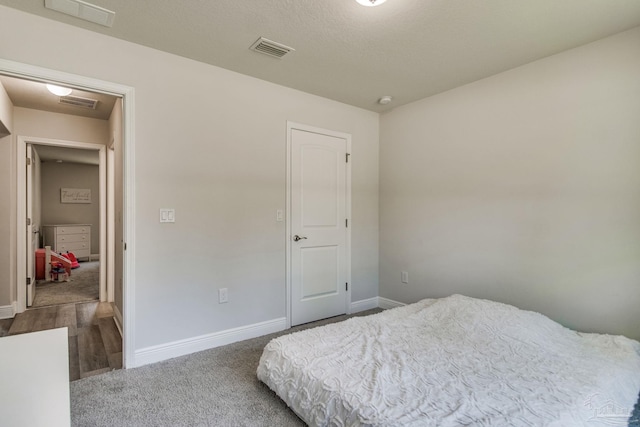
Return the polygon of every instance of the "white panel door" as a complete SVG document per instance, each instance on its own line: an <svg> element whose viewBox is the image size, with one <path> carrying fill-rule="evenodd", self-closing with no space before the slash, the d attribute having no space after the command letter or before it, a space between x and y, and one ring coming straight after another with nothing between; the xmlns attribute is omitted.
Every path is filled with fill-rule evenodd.
<svg viewBox="0 0 640 427"><path fill-rule="evenodd" d="M25 231L27 236L26 240L27 242L26 266L27 270L26 274L27 280L27 307L32 306L35 298L36 290L36 278L35 255L35 251L38 247L37 236L37 231L34 232L33 222L33 218L34 176L34 161L33 148L31 144L27 144L26 147L27 166L26 171L26 191L27 195L26 200L27 226Z"/></svg>
<svg viewBox="0 0 640 427"><path fill-rule="evenodd" d="M347 140L343 138L291 128L291 206L290 211L291 263L291 316L292 326L346 313L347 281L347 250L346 172L347 168L346 161Z"/></svg>

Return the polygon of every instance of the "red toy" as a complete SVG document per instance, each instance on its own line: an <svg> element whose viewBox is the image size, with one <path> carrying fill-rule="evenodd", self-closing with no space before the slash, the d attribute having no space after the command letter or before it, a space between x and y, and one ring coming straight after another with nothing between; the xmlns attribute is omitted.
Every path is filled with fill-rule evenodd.
<svg viewBox="0 0 640 427"><path fill-rule="evenodd" d="M66 258L71 262L71 268L74 269L79 267L79 262L78 262L76 257L75 256L72 252L62 253L61 255Z"/></svg>

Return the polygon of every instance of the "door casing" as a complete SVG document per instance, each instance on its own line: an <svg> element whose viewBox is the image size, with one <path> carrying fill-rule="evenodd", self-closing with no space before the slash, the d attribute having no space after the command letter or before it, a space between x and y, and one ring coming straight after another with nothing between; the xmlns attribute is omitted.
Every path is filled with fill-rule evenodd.
<svg viewBox="0 0 640 427"><path fill-rule="evenodd" d="M351 134L329 130L303 124L287 121L286 177L286 203L285 226L286 234L285 238L286 270L285 302L286 306L286 327L290 328L292 324L291 310L292 298L292 287L291 260L292 244L291 199L292 183L291 179L292 161L292 130L294 129L342 138L346 140L346 149L347 153L351 154ZM346 227L346 244L345 248L346 256L346 277L349 285L347 291L345 301L345 313L351 314L351 294L352 290L351 269L351 230L352 226L351 195L351 158L346 164L346 199L345 204L348 227Z"/></svg>
<svg viewBox="0 0 640 427"><path fill-rule="evenodd" d="M124 252L123 273L123 368L137 367L135 356L135 264L134 260L135 248L135 116L135 97L134 88L119 84L8 60L0 59L0 73L9 76L74 87L90 91L104 93L122 97L123 101L123 212L123 245L127 248ZM19 204L16 208L16 230L24 230L26 221L24 213L25 207ZM18 259L25 256L24 239L19 239L16 243L16 251ZM21 156L16 149L14 163L18 168ZM23 268L21 286L25 285L25 272ZM20 268L16 273L16 286L18 284ZM15 312L20 312L17 306Z"/></svg>
<svg viewBox="0 0 640 427"><path fill-rule="evenodd" d="M107 183L106 178L106 146L98 144L36 137L32 137L17 135L17 147L18 153L26 153L27 147L35 145L44 145L98 151L99 155L99 185L100 223L99 227L100 253L102 258L107 251L106 196ZM29 196L30 191L28 187L25 174L19 172L26 170L26 156L18 154L17 165L18 171L17 184L18 218L27 217L27 212L20 214L20 208ZM18 283L26 283L26 269L22 269L22 262L24 258L24 265L29 266L27 253L28 243L25 237L23 251L18 245L18 273L17 277ZM103 257L100 267L99 279L100 285L100 301L107 301L108 292L107 288L106 271L114 266L108 264ZM17 302L18 312L24 311L27 306L27 295L26 288L18 286L17 293ZM24 281L21 276L24 270L25 276ZM22 239L18 235L18 244ZM27 229L26 222L23 230Z"/></svg>

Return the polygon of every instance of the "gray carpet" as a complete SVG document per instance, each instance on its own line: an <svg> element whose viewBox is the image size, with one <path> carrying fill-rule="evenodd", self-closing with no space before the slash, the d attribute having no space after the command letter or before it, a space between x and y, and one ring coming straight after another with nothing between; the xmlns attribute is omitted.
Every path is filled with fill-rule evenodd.
<svg viewBox="0 0 640 427"><path fill-rule="evenodd" d="M92 261L88 262L81 262L79 268L71 270L70 280L66 282L44 282L36 284L36 294L33 307L40 307L58 304L74 303L95 300L99 299L99 261Z"/></svg>
<svg viewBox="0 0 640 427"><path fill-rule="evenodd" d="M640 395L639 393L638 399L635 406L629 421L628 426L629 427L640 427Z"/></svg>
<svg viewBox="0 0 640 427"><path fill-rule="evenodd" d="M343 320L352 316L340 316L301 326L279 333L244 341L134 369L113 371L105 374L71 382L71 413L73 426L301 426L305 425L269 388L256 378L256 369L264 347L274 337L299 330ZM381 309L374 309L356 314L361 316L376 313Z"/></svg>

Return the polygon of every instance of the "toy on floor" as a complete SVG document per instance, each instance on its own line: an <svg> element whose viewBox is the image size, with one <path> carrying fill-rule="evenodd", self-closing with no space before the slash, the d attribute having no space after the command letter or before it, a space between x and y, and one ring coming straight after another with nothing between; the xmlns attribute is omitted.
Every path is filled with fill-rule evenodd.
<svg viewBox="0 0 640 427"><path fill-rule="evenodd" d="M61 282L69 280L69 275L66 270L62 264L57 262L51 263L50 280L54 282Z"/></svg>
<svg viewBox="0 0 640 427"><path fill-rule="evenodd" d="M61 255L66 258L71 262L71 268L74 269L79 267L80 266L78 261L75 255L71 252L67 251L66 253L62 253Z"/></svg>
<svg viewBox="0 0 640 427"><path fill-rule="evenodd" d="M68 275L71 275L71 261L67 258L62 256L55 252L48 246L43 249L37 249L35 254L36 268L36 280L44 280L50 277L50 271L53 263L56 262L63 265Z"/></svg>

